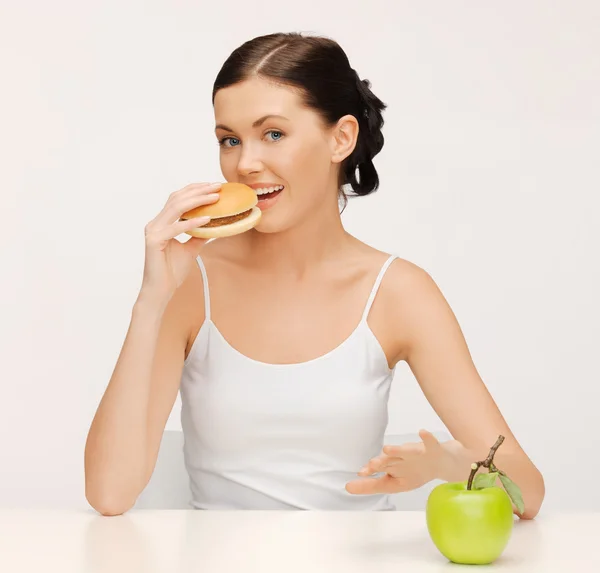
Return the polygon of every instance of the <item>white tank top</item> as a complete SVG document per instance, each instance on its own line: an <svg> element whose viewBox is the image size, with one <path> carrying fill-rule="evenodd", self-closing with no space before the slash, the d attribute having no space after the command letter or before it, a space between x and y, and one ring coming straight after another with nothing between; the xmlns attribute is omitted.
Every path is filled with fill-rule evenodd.
<svg viewBox="0 0 600 573"><path fill-rule="evenodd" d="M197 259L204 283L205 319L185 361L180 386L182 408L181 419L184 438L184 460L190 480L193 507L199 509L395 510L389 494L352 495L344 489L347 482L360 478L357 473L371 458L380 455L388 422L388 398L395 368L390 370L383 349L367 323L368 314L385 272L396 256L392 254L382 266L366 303L360 323L348 337L332 351L306 362L287 364L270 364L249 358L232 347L211 320L210 299L206 269L201 259Z"/></svg>

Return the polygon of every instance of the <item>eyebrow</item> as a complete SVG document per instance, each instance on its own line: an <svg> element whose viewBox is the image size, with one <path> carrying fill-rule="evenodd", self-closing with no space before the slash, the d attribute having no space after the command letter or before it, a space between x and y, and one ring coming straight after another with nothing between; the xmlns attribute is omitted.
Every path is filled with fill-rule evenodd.
<svg viewBox="0 0 600 573"><path fill-rule="evenodd" d="M269 118L278 118L283 119L289 121L287 117L280 115L274 114L270 114L262 117L255 121L252 125L253 128L259 127L261 125ZM234 130L230 128L223 124L218 124L215 126L215 130L220 129L233 132Z"/></svg>

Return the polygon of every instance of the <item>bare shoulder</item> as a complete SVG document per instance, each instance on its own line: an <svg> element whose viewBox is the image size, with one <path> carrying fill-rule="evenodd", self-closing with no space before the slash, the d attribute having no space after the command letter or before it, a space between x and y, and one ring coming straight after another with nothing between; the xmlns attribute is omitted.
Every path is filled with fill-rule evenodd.
<svg viewBox="0 0 600 573"><path fill-rule="evenodd" d="M390 266L388 271L389 275L382 285L382 297L385 303L387 313L392 324L396 324L396 341L403 349L403 357L406 359L415 341L421 338L433 334L424 332L427 324L433 328L446 322L456 322L453 311L440 288L430 273L423 268L414 263L404 259L396 259Z"/></svg>
<svg viewBox="0 0 600 573"><path fill-rule="evenodd" d="M440 306L439 302L443 297L431 275L423 268L409 260L398 257L392 261L387 270L380 287L372 313L372 322L382 344L387 351L391 367L399 361L407 361L413 341L417 331L417 326L424 313Z"/></svg>
<svg viewBox="0 0 600 573"><path fill-rule="evenodd" d="M425 269L414 263L405 259L398 258L393 261L388 270L386 278L382 284L382 296L390 313L397 317L401 316L405 319L412 314L421 312L424 308L433 305L447 304L443 295L435 280Z"/></svg>
<svg viewBox="0 0 600 573"><path fill-rule="evenodd" d="M385 291L389 296L394 297L400 302L400 297L407 294L418 294L423 287L427 285L431 286L435 284L432 277L425 269L406 259L398 257L391 264L387 273L387 279L385 283Z"/></svg>

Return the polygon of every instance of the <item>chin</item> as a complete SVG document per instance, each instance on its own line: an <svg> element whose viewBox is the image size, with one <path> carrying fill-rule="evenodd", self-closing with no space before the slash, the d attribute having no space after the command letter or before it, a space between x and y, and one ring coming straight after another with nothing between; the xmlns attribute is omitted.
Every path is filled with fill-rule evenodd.
<svg viewBox="0 0 600 573"><path fill-rule="evenodd" d="M263 212L261 219L254 228L255 231L266 234L272 234L286 232L296 227L301 226L304 222L304 218L310 217L310 212L305 214L301 211L297 211L290 209L282 209L278 212L274 209Z"/></svg>
<svg viewBox="0 0 600 573"><path fill-rule="evenodd" d="M272 221L266 220L269 218L263 216L258 224L254 227L253 231L256 232L266 234L271 234L281 232L290 227L283 225L282 226L282 222Z"/></svg>

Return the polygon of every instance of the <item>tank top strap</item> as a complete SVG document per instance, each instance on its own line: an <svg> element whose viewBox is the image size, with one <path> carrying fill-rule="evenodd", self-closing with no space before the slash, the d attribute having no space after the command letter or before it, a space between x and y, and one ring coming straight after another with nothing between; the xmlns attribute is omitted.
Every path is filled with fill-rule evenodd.
<svg viewBox="0 0 600 573"><path fill-rule="evenodd" d="M366 321L372 305L386 271L394 259L398 258L397 255L391 255L383 264L376 279L365 307L362 318L362 321Z"/></svg>
<svg viewBox="0 0 600 573"><path fill-rule="evenodd" d="M201 271L202 275L204 293L205 311L205 321L210 320L210 296L208 280L206 269L204 264L199 254L196 259L199 267Z"/></svg>

